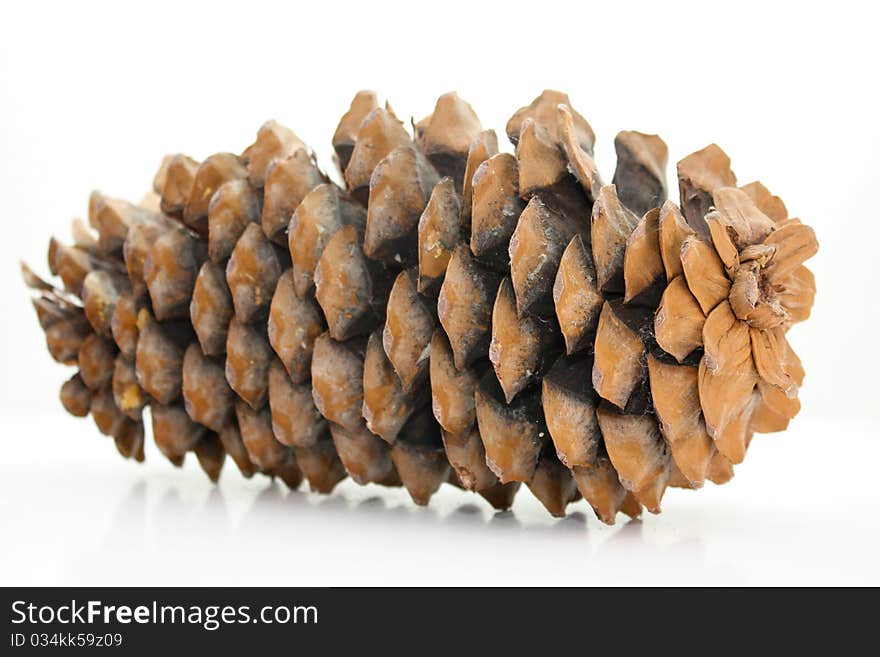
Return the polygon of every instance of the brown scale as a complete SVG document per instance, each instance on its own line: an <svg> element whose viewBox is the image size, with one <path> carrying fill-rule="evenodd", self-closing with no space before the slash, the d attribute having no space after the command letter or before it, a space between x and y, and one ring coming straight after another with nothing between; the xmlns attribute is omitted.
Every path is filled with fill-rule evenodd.
<svg viewBox="0 0 880 657"><path fill-rule="evenodd" d="M220 440L216 433L207 433L194 445L193 450L200 466L212 482L217 482L219 478L225 459L226 453Z"/></svg>
<svg viewBox="0 0 880 657"><path fill-rule="evenodd" d="M471 143L480 133L482 129L479 119L470 105L453 92L440 96L431 115L414 125L416 143L442 177L447 176L453 179L456 189L461 192Z"/></svg>
<svg viewBox="0 0 880 657"><path fill-rule="evenodd" d="M542 403L550 436L553 441L559 460L568 467L587 466L595 463L601 448L602 438L596 417L598 397L586 373L592 370L592 357L585 354L559 357L542 380Z"/></svg>
<svg viewBox="0 0 880 657"><path fill-rule="evenodd" d="M590 201L594 200L602 183L596 164L593 159L591 141L588 145L581 137L582 133L575 121L575 114L568 105L557 105L557 128L561 147L567 160L568 168L587 197ZM571 186L566 184L567 192L571 193Z"/></svg>
<svg viewBox="0 0 880 657"><path fill-rule="evenodd" d="M391 456L401 481L415 503L421 505L427 504L430 498L439 488L441 484L448 481L451 473L449 463L445 454L439 427L432 414L429 406L424 406L411 415L400 431L392 447Z"/></svg>
<svg viewBox="0 0 880 657"><path fill-rule="evenodd" d="M527 485L531 491L553 517L564 517L567 505L575 501L581 497L574 479L570 470L560 463L551 453L539 458L535 473Z"/></svg>
<svg viewBox="0 0 880 657"><path fill-rule="evenodd" d="M195 175L190 192L183 210L183 223L204 238L208 236L209 230L209 209L215 192L225 183L232 181L240 181L246 178L247 172L239 157L230 153L218 153L210 156L200 163Z"/></svg>
<svg viewBox="0 0 880 657"><path fill-rule="evenodd" d="M343 342L338 342L325 332L315 340L311 370L312 388L315 404L321 414L331 422L353 432L363 424L362 418L364 366L367 339L362 336Z"/></svg>
<svg viewBox="0 0 880 657"><path fill-rule="evenodd" d="M293 383L306 384L310 377L311 359L315 338L326 330L320 306L312 299L301 299L295 293L291 269L279 277L270 307L268 322L268 337L271 345Z"/></svg>
<svg viewBox="0 0 880 657"><path fill-rule="evenodd" d="M700 361L698 375L698 390L707 428L719 451L734 464L743 462L752 434L748 419L754 411L756 400L754 390L760 379L755 367L750 332L743 322L737 320L728 302L723 302L708 316L703 329L704 355Z"/></svg>
<svg viewBox="0 0 880 657"><path fill-rule="evenodd" d="M470 249L475 256L496 269L507 270L509 266L509 241L516 227L517 220L525 205L519 194L518 170L516 158L508 153L501 153L489 157L477 168L472 181L473 190L472 195Z"/></svg>
<svg viewBox="0 0 880 657"><path fill-rule="evenodd" d="M114 400L118 408L129 417L134 420L141 420L142 412L148 400L137 380L135 363L120 352L115 359L112 381L112 388Z"/></svg>
<svg viewBox="0 0 880 657"><path fill-rule="evenodd" d="M519 167L519 188L522 195L527 198L539 191L549 189L561 183L569 177L565 153L561 150L551 134L536 122L534 118L528 116L522 123L516 146L516 156Z"/></svg>
<svg viewBox="0 0 880 657"><path fill-rule="evenodd" d="M521 482L510 482L505 484L499 483L476 492L481 496L497 511L505 511L511 508L515 497L521 486Z"/></svg>
<svg viewBox="0 0 880 657"><path fill-rule="evenodd" d="M691 292L699 304L702 311L706 316L721 303L726 300L730 293L730 282L725 271L724 264L720 257L711 244L704 241L696 235L690 235L683 240L680 256L685 279Z"/></svg>
<svg viewBox="0 0 880 657"><path fill-rule="evenodd" d="M327 178L318 168L313 158L304 148L300 148L284 159L275 159L270 165L266 174L261 218L260 223L265 236L279 245L286 246L288 225L292 214L306 195L317 186L327 182Z"/></svg>
<svg viewBox="0 0 880 657"><path fill-rule="evenodd" d="M142 310L138 321L139 333L135 363L138 382L142 389L160 404L170 404L180 398L182 387L182 371L185 339L178 333L185 332L185 327L159 324L146 310Z"/></svg>
<svg viewBox="0 0 880 657"><path fill-rule="evenodd" d="M65 364L76 364L79 351L85 340L94 334L90 325L83 314L73 314L55 322L45 328L44 332L47 348L50 354L57 362Z"/></svg>
<svg viewBox="0 0 880 657"><path fill-rule="evenodd" d="M145 439L143 422L127 419L122 424L117 432L113 435L114 441L118 451L123 458L132 459L142 463L145 459L144 445Z"/></svg>
<svg viewBox="0 0 880 657"><path fill-rule="evenodd" d="M164 159L161 166L154 179L154 190L160 197L160 207L162 212L170 217L181 218L187 202L191 193L195 177L200 164L188 156L181 154L175 154Z"/></svg>
<svg viewBox="0 0 880 657"><path fill-rule="evenodd" d="M344 466L338 455L334 444L328 433L325 438L309 447L295 447L295 452L297 465L308 482L311 491L323 494L329 494L339 482L346 478L347 474Z"/></svg>
<svg viewBox="0 0 880 657"><path fill-rule="evenodd" d="M446 176L435 185L427 205L419 220L418 229L418 292L430 296L436 296L441 285L453 250L461 238L460 218L463 207L461 199L456 194L452 178Z"/></svg>
<svg viewBox="0 0 880 657"><path fill-rule="evenodd" d="M331 423L330 429L334 445L348 475L358 484L377 483L385 485L400 485L392 462L390 446L367 429L364 423L361 419L350 429Z"/></svg>
<svg viewBox="0 0 880 657"><path fill-rule="evenodd" d="M107 270L115 272L123 271L122 263L117 260L95 255L79 246L65 246L53 238L49 247L50 270L61 279L65 290L81 299L83 285L86 277L92 270Z"/></svg>
<svg viewBox="0 0 880 657"><path fill-rule="evenodd" d="M423 385L427 378L430 353L430 345L436 324L435 312L432 304L418 293L417 284L418 275L415 270L410 269L401 272L396 279L388 297L385 323L382 335L382 345L401 383L403 390L408 393Z"/></svg>
<svg viewBox="0 0 880 657"><path fill-rule="evenodd" d="M653 208L645 213L628 238L624 260L624 283L625 291L624 302L630 304L643 305L649 308L656 308L666 284L665 272L659 248L659 208Z"/></svg>
<svg viewBox="0 0 880 657"><path fill-rule="evenodd" d="M66 294L53 288L39 288L33 284L28 285L36 291L38 296L32 299L32 305L35 311L40 327L44 331L54 324L65 321L85 319L82 308L74 299L68 298Z"/></svg>
<svg viewBox="0 0 880 657"><path fill-rule="evenodd" d="M114 364L117 352L116 345L110 340L100 335L93 333L84 340L78 352L77 363L82 380L92 390L99 389L112 379L114 371Z"/></svg>
<svg viewBox="0 0 880 657"><path fill-rule="evenodd" d="M360 91L355 96L351 103L349 110L342 117L332 138L332 143L340 170L344 172L348 165L351 158L359 131L364 120L373 110L379 107L376 94L372 91Z"/></svg>
<svg viewBox="0 0 880 657"><path fill-rule="evenodd" d="M81 332L87 334L92 332L82 308L75 300L68 297L65 293L50 286L42 287L42 281L32 279L30 269L22 268L26 284L39 294L32 301L32 305L36 313L40 327L45 332L55 325L69 325L65 332L71 333L71 337Z"/></svg>
<svg viewBox="0 0 880 657"><path fill-rule="evenodd" d="M61 300L60 294L52 284L38 276L26 263L20 261L19 266L22 279L26 286L40 294L47 293L53 296L57 296ZM45 327L42 320L42 317L38 317L41 323L41 327ZM52 259L50 255L49 259Z"/></svg>
<svg viewBox="0 0 880 657"><path fill-rule="evenodd" d="M549 438L541 406L540 391L533 389L525 391L508 404L493 372L488 372L477 385L475 393L476 417L486 453L487 464L503 484L512 481L529 482L534 474L541 451Z"/></svg>
<svg viewBox="0 0 880 657"><path fill-rule="evenodd" d="M247 323L263 322L267 316L277 282L281 274L288 266L288 254L268 240L257 224L249 224L239 239L226 266L226 278L230 292L236 317L240 322Z"/></svg>
<svg viewBox="0 0 880 657"><path fill-rule="evenodd" d="M632 518L641 515L642 506L635 496L624 488L619 479L618 474L607 455L597 457L597 461L589 466L577 466L573 468L572 472L579 490L602 522L611 525L615 524L617 514L621 512Z"/></svg>
<svg viewBox="0 0 880 657"><path fill-rule="evenodd" d="M447 431L442 431L442 439L449 462L455 471L462 486L465 490L482 491L497 485L499 479L489 468L486 463L486 454L477 426L474 424L466 430L460 433L451 433Z"/></svg>
<svg viewBox="0 0 880 657"><path fill-rule="evenodd" d="M759 181L755 181L742 185L739 189L745 193L751 200L759 211L763 213L774 222L779 223L786 221L789 217L787 209L782 199L778 196L772 194L768 188Z"/></svg>
<svg viewBox="0 0 880 657"><path fill-rule="evenodd" d="M621 409L633 409L644 402L638 394L647 375L643 338L649 330L652 316L650 311L639 307L627 306L614 299L605 302L600 315L594 346L594 358L592 372L592 385L599 395Z"/></svg>
<svg viewBox="0 0 880 657"><path fill-rule="evenodd" d="M325 316L330 336L335 340L343 341L370 332L384 320L387 294L393 281L393 273L380 264L369 259L365 256L361 247L362 239L354 225L347 225L340 229L327 243L315 271L316 298Z"/></svg>
<svg viewBox="0 0 880 657"><path fill-rule="evenodd" d="M485 372L489 365L486 360L481 360L466 368L459 370L455 365L452 349L444 332L439 328L433 335L430 348L431 355L429 368L433 411L438 422L445 431L457 435L467 432L476 420L474 396L475 386Z"/></svg>
<svg viewBox="0 0 880 657"><path fill-rule="evenodd" d="M313 295L315 290L314 279L315 269L327 243L343 226L352 225L361 233L367 220L364 208L345 197L335 185L323 184L316 187L305 196L290 218L288 237L288 245L292 263L292 272L294 289L299 297L303 299Z"/></svg>
<svg viewBox="0 0 880 657"><path fill-rule="evenodd" d="M303 474L298 465L295 461L290 461L266 473L273 477L277 477L282 480L287 487L293 490L298 489L302 482L303 478Z"/></svg>
<svg viewBox="0 0 880 657"><path fill-rule="evenodd" d="M234 462L243 476L250 479L258 470L251 460L245 447L238 426L237 419L225 425L218 433L218 437L225 451Z"/></svg>
<svg viewBox="0 0 880 657"><path fill-rule="evenodd" d="M92 253L99 252L98 236L93 231L82 219L77 218L72 221L71 228L71 233L75 245Z"/></svg>
<svg viewBox="0 0 880 657"><path fill-rule="evenodd" d="M389 108L377 107L369 112L361 123L357 131L353 148L348 163L345 167L344 175L347 186L354 198L366 206L369 195L371 178L377 164L397 147L412 144L411 138L399 120Z"/></svg>
<svg viewBox="0 0 880 657"><path fill-rule="evenodd" d="M113 398L112 385L109 383L100 389L92 391L92 396L89 411L99 431L104 435L113 436L124 430L129 420L116 405Z"/></svg>
<svg viewBox="0 0 880 657"><path fill-rule="evenodd" d="M124 200L107 197L96 191L91 194L89 201L89 224L97 233L97 238L94 244L96 252L105 255L118 254L122 250L129 231L135 226L141 224L151 224L160 220L155 212L146 208L135 205Z"/></svg>
<svg viewBox="0 0 880 657"><path fill-rule="evenodd" d="M82 308L76 303L69 301L52 289L46 290L30 285L34 289L39 290L38 295L31 300L41 329L45 331L52 325L61 321L69 320L82 313Z"/></svg>
<svg viewBox="0 0 880 657"><path fill-rule="evenodd" d="M112 335L112 319L116 303L120 295L130 290L128 279L120 274L99 270L88 273L84 280L82 293L83 309L86 317L92 326L96 333L109 337Z"/></svg>
<svg viewBox="0 0 880 657"><path fill-rule="evenodd" d="M296 466L295 454L291 448L284 445L276 439L272 430L271 414L267 406L257 410L252 408L241 400L237 400L235 406L235 410L242 441L252 462L264 470L270 472L277 471L288 485L297 478L294 473ZM298 483L290 487L295 488Z"/></svg>
<svg viewBox="0 0 880 657"><path fill-rule="evenodd" d="M566 352L571 354L591 348L604 300L597 287L597 281L595 268L590 250L580 235L575 235L562 254L553 287L553 297L557 320L565 342Z"/></svg>
<svg viewBox="0 0 880 657"><path fill-rule="evenodd" d="M376 331L368 338L363 367L363 397L362 414L369 430L390 444L394 444L401 429L420 403L425 401L426 395L417 396L404 390L401 382L394 370L383 346L381 333Z"/></svg>
<svg viewBox="0 0 880 657"><path fill-rule="evenodd" d="M176 466L182 466L186 453L192 449L205 434L207 429L193 421L186 412L182 404L169 404L153 403L151 407L152 429L154 440L161 453Z"/></svg>
<svg viewBox="0 0 880 657"><path fill-rule="evenodd" d="M151 300L153 312L159 321L189 317L191 299L197 275L202 264L206 258L206 245L197 235L183 228L177 228L166 231L156 239L150 248L144 263L144 276Z"/></svg>
<svg viewBox="0 0 880 657"><path fill-rule="evenodd" d="M513 144L517 146L523 123L530 118L540 130L542 138L550 143L556 144L560 143L560 133L557 120L558 106L564 105L570 108L571 104L568 95L558 91L550 90L544 90L531 104L516 111L507 124L506 133ZM573 110L569 110L574 122L574 132L578 145L591 154L595 141L595 136L590 126L584 118Z"/></svg>
<svg viewBox="0 0 880 657"><path fill-rule="evenodd" d="M223 364L205 355L197 343L192 343L187 348L184 355L182 367L182 394L185 408L191 419L218 433L231 421L234 410L234 394L226 379Z"/></svg>
<svg viewBox="0 0 880 657"><path fill-rule="evenodd" d="M262 198L246 179L235 178L221 184L210 200L207 213L208 245L208 256L213 263L222 264L228 259L241 235L250 224L260 222Z"/></svg>
<svg viewBox="0 0 880 657"><path fill-rule="evenodd" d="M113 338L121 353L127 358L131 360L135 358L139 333L138 322L140 311L146 307L146 299L136 297L131 291L120 295L115 301L110 325Z"/></svg>
<svg viewBox="0 0 880 657"><path fill-rule="evenodd" d="M156 216L161 216L161 197L153 188L144 194L141 198L139 205L144 208L156 213ZM154 175L154 184L155 182L155 178L158 173ZM163 163L165 162L165 158L163 158Z"/></svg>
<svg viewBox="0 0 880 657"><path fill-rule="evenodd" d="M461 192L461 199L460 222L462 230L467 236L470 232L473 197L473 178L480 165L494 155L498 154L498 139L494 130L486 130L481 132L472 140L468 150Z"/></svg>
<svg viewBox="0 0 880 657"><path fill-rule="evenodd" d="M677 276L683 275L683 267L681 259L681 249L686 238L694 234L693 230L688 226L678 206L671 201L666 201L661 207L658 219L659 243L660 253L667 281L671 282Z"/></svg>
<svg viewBox="0 0 880 657"><path fill-rule="evenodd" d="M542 376L546 365L558 351L558 335L552 323L528 315L518 316L514 292L509 278L504 278L500 284L493 309L492 322L492 337L489 349L489 358L508 404L519 393Z"/></svg>
<svg viewBox="0 0 880 657"><path fill-rule="evenodd" d="M589 212L589 203L592 199L592 181L596 174L595 166L592 161L593 133L586 121L572 110L567 95L545 90L531 105L518 111L508 124L507 131L516 148L519 176L519 192L526 201L537 194L571 220L583 223L584 214ZM517 136L512 135L513 129L518 129Z"/></svg>
<svg viewBox="0 0 880 657"><path fill-rule="evenodd" d="M665 179L665 172L668 160L668 149L665 143L659 136L632 131L623 131L618 133L614 140L617 162L612 184L616 186L621 202L639 216L663 205L667 197L667 189Z"/></svg>
<svg viewBox="0 0 880 657"><path fill-rule="evenodd" d="M167 218L159 216L156 220L134 224L128 231L123 246L123 254L126 270L134 296L139 297L147 293L147 284L145 276L145 267L148 256L153 245L160 236L174 228L174 224Z"/></svg>
<svg viewBox="0 0 880 657"><path fill-rule="evenodd" d="M661 296L654 320L654 333L659 346L682 363L696 349L702 346L702 329L705 322L705 315L690 290L683 276L679 275L670 281Z"/></svg>
<svg viewBox="0 0 880 657"><path fill-rule="evenodd" d="M405 145L394 149L376 165L371 178L363 248L364 252L369 258L387 263L406 266L416 264L418 260L418 224L433 189L439 178L437 172L421 152L412 145Z"/></svg>
<svg viewBox="0 0 880 657"><path fill-rule="evenodd" d="M704 239L709 239L709 232L704 217L713 205L712 190L722 186L734 186L737 178L730 168L730 159L717 145L713 144L690 155L678 162L677 169L681 202L681 211L688 225Z"/></svg>
<svg viewBox="0 0 880 657"><path fill-rule="evenodd" d="M654 405L662 434L669 446L675 463L680 471L693 486L701 486L708 475L712 461L717 452L714 443L708 433L700 405L697 367L665 362L649 354L648 363Z"/></svg>
<svg viewBox="0 0 880 657"><path fill-rule="evenodd" d="M498 274L480 264L465 244L459 244L453 253L438 297L437 308L439 321L448 336L453 353L456 368L464 369L487 354L491 337L491 314L500 279Z"/></svg>
<svg viewBox="0 0 880 657"><path fill-rule="evenodd" d="M591 231L591 249L597 277L597 287L604 294L619 294L624 292L624 256L628 239L638 223L639 218L621 203L613 185L607 185L600 188L592 210Z"/></svg>
<svg viewBox="0 0 880 657"><path fill-rule="evenodd" d="M619 476L621 484L629 491L652 513L659 513L661 500L668 484L673 462L668 448L661 435L656 421L651 415L634 415L624 414L604 402L598 407L597 414L599 423L610 459Z"/></svg>
<svg viewBox="0 0 880 657"><path fill-rule="evenodd" d="M550 207L539 197L534 197L520 215L509 245L511 279L516 296L517 313L521 316L527 313L539 316L549 316L554 313L553 287L563 252L575 235L586 236L587 227L584 221L572 219Z"/></svg>
<svg viewBox="0 0 880 657"><path fill-rule="evenodd" d="M92 400L92 392L84 383L79 373L76 373L62 385L60 392L60 399L65 409L72 415L79 417L86 417L89 413Z"/></svg>
<svg viewBox="0 0 880 657"><path fill-rule="evenodd" d="M63 245L54 237L50 237L46 253L46 264L52 277L59 277L59 270L57 264L60 249ZM25 263L21 269L25 285L33 289L41 289L54 288L55 286L49 284L41 285L46 282L39 279Z"/></svg>
<svg viewBox="0 0 880 657"><path fill-rule="evenodd" d="M247 161L248 180L253 187L258 189L264 187L269 169L274 161L280 159L285 159L299 150L305 149L305 145L294 132L272 120L263 123L258 132L255 142L247 148L242 158Z"/></svg>
<svg viewBox="0 0 880 657"><path fill-rule="evenodd" d="M190 304L190 319L203 353L210 356L223 356L226 352L228 328L234 314L234 307L223 267L207 260L202 266L196 279Z"/></svg>
<svg viewBox="0 0 880 657"><path fill-rule="evenodd" d="M399 441L391 448L391 458L397 472L404 486L407 490L413 502L421 506L427 505L431 497L449 477L450 467L443 450L442 446L428 446L413 444L403 441Z"/></svg>
<svg viewBox="0 0 880 657"><path fill-rule="evenodd" d="M272 420L273 431L277 440L283 444L293 447L311 448L329 437L327 422L321 415L315 405L311 387L308 383L304 385L295 383L291 380L281 362L276 359L272 361L269 372L269 403Z"/></svg>
<svg viewBox="0 0 880 657"><path fill-rule="evenodd" d="M265 333L265 326L245 324L234 318L229 326L226 348L225 375L231 389L254 410L260 409L268 399L269 369L274 355Z"/></svg>

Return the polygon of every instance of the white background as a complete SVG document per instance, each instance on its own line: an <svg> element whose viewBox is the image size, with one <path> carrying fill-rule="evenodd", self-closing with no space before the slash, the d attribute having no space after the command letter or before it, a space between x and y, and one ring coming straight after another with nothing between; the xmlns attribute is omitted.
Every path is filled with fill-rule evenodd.
<svg viewBox="0 0 880 657"><path fill-rule="evenodd" d="M594 584L599 583L880 584L878 357L877 353L880 159L877 20L866 3L598 3L516 2L358 3L158 2L146 3L5 3L0 11L0 192L4 237L0 242L0 350L0 584ZM122 461L90 421L67 417L57 402L57 387L70 374L47 356L16 267L22 257L43 271L48 234L67 237L69 220L84 213L91 188L137 201L147 189L163 153L183 151L199 158L219 150L243 150L264 120L274 118L296 130L330 168L330 136L355 90L375 88L403 118L426 116L440 93L456 89L501 136L507 117L545 88L564 89L598 135L597 160L606 180L614 170L613 135L624 128L659 133L671 147L670 182L676 160L714 140L726 150L742 183L759 178L818 233L822 251L811 263L820 286L812 319L791 332L807 370L802 412L786 433L757 438L733 482L723 487L668 492L663 515L606 529L580 501L566 520L551 520L524 489L512 514L493 515L481 500L444 487L428 510L414 507L403 492L344 484L329 498L283 491L262 480L244 481L228 463L218 488L210 486L193 461L176 471L151 448L146 466Z"/></svg>

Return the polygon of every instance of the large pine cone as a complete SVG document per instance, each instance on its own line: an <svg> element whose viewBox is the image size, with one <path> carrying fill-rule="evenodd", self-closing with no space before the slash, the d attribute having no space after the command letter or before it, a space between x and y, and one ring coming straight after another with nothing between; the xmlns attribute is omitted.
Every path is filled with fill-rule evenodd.
<svg viewBox="0 0 880 657"><path fill-rule="evenodd" d="M754 432L780 431L797 412L803 368L785 338L789 326L808 317L815 292L813 276L802 264L818 250L814 234L758 181L738 188L726 155L714 144L678 162L681 207L666 199L667 147L658 136L624 131L614 139L618 158L612 184L602 184L593 157L594 132L561 92L548 91L515 113L506 128L517 154L500 153L495 132L483 129L470 106L453 94L441 96L432 115L414 125L414 137L373 92L358 93L332 139L345 186L332 183L296 134L270 120L243 154L217 153L200 163L184 155L167 156L154 180L154 191L139 206L93 193L89 206L89 228L76 221L72 247L51 240L48 266L64 285L60 289L23 269L51 355L79 371L61 387L61 401L74 416L92 415L100 431L113 437L123 456L144 459L143 409L149 406L154 440L162 453L177 466L191 450L214 481L228 453L244 475L275 474L295 488L305 476L314 491L328 492L347 475L361 484L403 485L421 505L445 482L478 492L497 508L507 508L523 482L554 516L583 495L603 521L613 523L617 513L658 512L665 489L726 482L743 457Z"/></svg>

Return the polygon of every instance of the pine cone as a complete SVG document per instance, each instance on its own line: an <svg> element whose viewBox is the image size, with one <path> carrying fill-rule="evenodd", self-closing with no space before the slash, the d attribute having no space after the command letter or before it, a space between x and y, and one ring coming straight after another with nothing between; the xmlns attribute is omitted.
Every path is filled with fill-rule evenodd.
<svg viewBox="0 0 880 657"><path fill-rule="evenodd" d="M22 267L52 357L79 370L61 388L62 405L75 416L90 415L126 458L144 459L143 409L149 406L154 441L175 466L191 451L210 478L216 481L227 453L246 477L260 472L325 494L347 475L357 482L406 487L415 502L424 505L443 482L478 492L497 509L508 508L522 482L556 517L582 495L604 522L613 523L617 513L657 512L666 487L696 488L729 480L755 432L782 431L799 409L797 394L805 373L785 337L789 326L808 317L816 287L803 262L817 251L816 236L759 182L737 187L727 156L714 144L678 163L681 208L666 198L667 147L658 136L624 131L616 137L617 167L611 184L603 184L592 156L595 135L564 94L549 90L513 115L506 128L516 154L500 153L495 132L483 129L471 107L454 94L441 96L432 115L414 124L414 137L372 91L358 93L332 139L344 186L333 183L295 133L270 120L240 156L219 152L200 163L182 154L165 157L148 196L138 205L92 193L88 227L75 221L73 246L50 241L49 268L63 283L58 288Z"/></svg>

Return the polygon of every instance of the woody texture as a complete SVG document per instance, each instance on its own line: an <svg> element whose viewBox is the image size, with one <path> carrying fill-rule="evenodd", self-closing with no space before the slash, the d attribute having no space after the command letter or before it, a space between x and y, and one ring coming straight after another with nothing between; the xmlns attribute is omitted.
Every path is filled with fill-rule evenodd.
<svg viewBox="0 0 880 657"><path fill-rule="evenodd" d="M76 371L61 387L60 401L73 416L89 416L124 457L142 461L148 433L163 456L179 467L190 452L213 482L229 458L245 477L265 475L327 494L343 479L405 488L416 504L426 504L443 483L476 492L497 509L507 509L523 485L556 517L583 497L603 522L659 510L667 487L693 488L729 482L755 434L782 431L797 413L804 369L787 339L788 328L810 316L815 280L803 263L817 252L816 235L759 181L740 185L723 150L713 144L677 162L678 203L667 184L668 146L657 136L627 130L615 136L616 168L610 182L603 181L593 157L595 133L562 92L546 91L511 117L504 131L513 148L503 152L497 133L484 129L471 106L453 93L441 96L432 114L408 127L372 92L358 92L331 139L339 176L322 172L311 150L288 128L269 120L243 152L219 152L199 161L179 153L165 157L145 198L137 204L92 192L86 221L75 220L70 244L51 239L47 259L53 283L21 265L50 355Z"/></svg>

